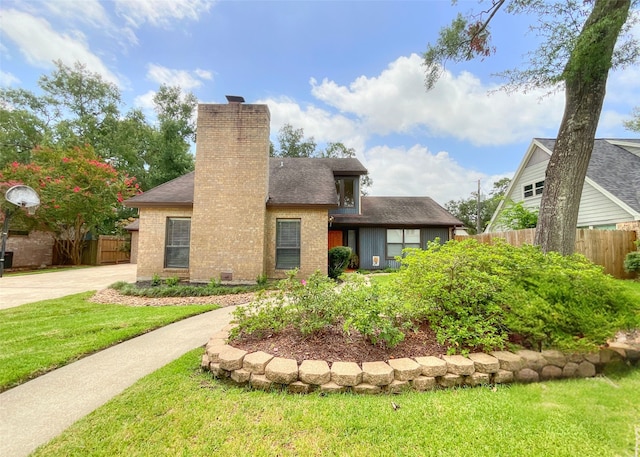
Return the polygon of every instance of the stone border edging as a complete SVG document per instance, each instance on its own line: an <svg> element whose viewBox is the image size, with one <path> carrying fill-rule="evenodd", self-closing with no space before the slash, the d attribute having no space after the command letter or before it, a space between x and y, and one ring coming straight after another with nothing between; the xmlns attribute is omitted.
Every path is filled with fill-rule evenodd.
<svg viewBox="0 0 640 457"><path fill-rule="evenodd" d="M596 353L580 354L566 354L556 350L538 352L529 350L510 351L496 351L489 353L473 353L466 356L457 355L437 357L432 356L392 359L388 361L364 362L360 365L354 362L335 362L331 364L321 360L304 360L299 366L295 359L277 357L261 351L250 353L227 344L230 325L209 340L201 361L201 367L219 378L228 378L239 385L248 385L257 389L285 388L292 393L309 393L317 390L326 393L351 391L355 393L397 393L407 390L423 391L444 388L518 382L527 383L566 378L582 378L593 377L611 363L621 361L637 364L640 359L640 347L623 343L611 343Z"/></svg>

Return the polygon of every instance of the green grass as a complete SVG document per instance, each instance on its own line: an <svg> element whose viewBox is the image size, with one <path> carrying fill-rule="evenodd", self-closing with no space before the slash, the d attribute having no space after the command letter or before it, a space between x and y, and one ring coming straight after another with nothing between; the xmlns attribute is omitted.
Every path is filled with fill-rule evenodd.
<svg viewBox="0 0 640 457"><path fill-rule="evenodd" d="M294 395L246 390L214 379L197 369L202 350L195 350L138 382L122 394L77 423L33 455L38 456L246 456L517 456L581 456L585 457L632 456L636 445L635 430L640 425L640 369L628 370L602 378L521 385L475 388L387 396L327 395ZM397 411L392 408L391 401L401 406Z"/></svg>
<svg viewBox="0 0 640 457"><path fill-rule="evenodd" d="M88 301L94 292L88 292L55 299L28 304L0 311L0 391L2 391L92 353L133 337L184 318L217 308L217 305L172 306L158 307L132 307L120 305L109 305L92 303Z"/></svg>

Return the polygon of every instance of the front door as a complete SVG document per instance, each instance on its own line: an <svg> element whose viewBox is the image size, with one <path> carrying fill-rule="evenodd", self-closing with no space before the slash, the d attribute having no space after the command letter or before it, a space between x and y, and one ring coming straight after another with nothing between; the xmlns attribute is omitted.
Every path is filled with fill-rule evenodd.
<svg viewBox="0 0 640 457"><path fill-rule="evenodd" d="M330 230L328 233L328 249L332 249L334 247L343 246L343 232L340 230Z"/></svg>

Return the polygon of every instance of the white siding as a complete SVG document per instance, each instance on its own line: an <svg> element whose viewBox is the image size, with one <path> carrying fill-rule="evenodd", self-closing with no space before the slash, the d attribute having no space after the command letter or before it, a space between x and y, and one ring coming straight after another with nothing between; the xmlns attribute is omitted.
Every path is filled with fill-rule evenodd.
<svg viewBox="0 0 640 457"><path fill-rule="evenodd" d="M614 225L618 222L633 221L633 216L612 201L604 195L593 186L585 182L583 189L582 194L578 218L578 227L586 227L604 225Z"/></svg>
<svg viewBox="0 0 640 457"><path fill-rule="evenodd" d="M540 208L541 195L530 197L525 199L523 189L525 185L536 183L545 179L545 173L548 162L548 160L545 161L534 164L529 163L527 167L523 171L520 177L513 188L510 198L515 202L523 202L523 206L527 208L534 209Z"/></svg>

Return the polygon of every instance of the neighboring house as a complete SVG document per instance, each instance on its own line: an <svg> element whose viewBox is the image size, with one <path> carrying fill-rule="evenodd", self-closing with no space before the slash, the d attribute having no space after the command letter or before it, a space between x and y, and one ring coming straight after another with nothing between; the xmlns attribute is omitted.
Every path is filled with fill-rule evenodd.
<svg viewBox="0 0 640 457"><path fill-rule="evenodd" d="M463 224L429 197L361 197L360 177L368 172L356 158L269 158L269 134L270 114L267 106L244 104L240 97L228 97L230 104L200 104L198 111L195 171L161 185L126 201L125 205L139 209L137 264L137 280L148 280L156 274L162 277L178 276L194 282L255 282L258 277L283 278L288 270L299 268L301 277L307 277L318 270L326 275L329 247L348 245L359 257L361 268L378 269L398 266L394 259L406 247L425 247L428 242L438 238L443 242L453 238L454 228Z"/></svg>
<svg viewBox="0 0 640 457"><path fill-rule="evenodd" d="M600 229L616 229L617 224L640 221L640 139L596 139L581 196L577 228ZM522 202L525 207L531 209L539 209L545 181L545 172L555 144L554 139L533 139L505 194L505 199L500 203L487 227L485 232L497 231L501 229L496 220L506 201Z"/></svg>

